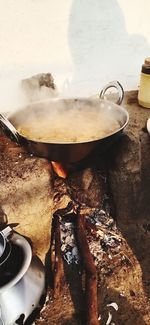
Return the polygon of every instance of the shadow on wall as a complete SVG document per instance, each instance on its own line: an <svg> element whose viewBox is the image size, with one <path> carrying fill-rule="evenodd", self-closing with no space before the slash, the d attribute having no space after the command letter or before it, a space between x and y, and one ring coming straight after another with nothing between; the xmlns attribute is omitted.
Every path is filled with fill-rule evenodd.
<svg viewBox="0 0 150 325"><path fill-rule="evenodd" d="M127 89L138 86L138 80L142 63L145 57L150 55L150 47L146 39L142 36L137 34L129 35L126 29L124 17L117 1L113 0L105 1L107 0L82 0L84 1L74 0L72 6L70 16L68 31L69 44L74 66L74 73L70 89L78 89L79 93L89 94L95 93L95 89L98 92L97 85L103 86L107 82L114 79L118 79L123 85ZM137 11L133 12L133 21Z"/></svg>

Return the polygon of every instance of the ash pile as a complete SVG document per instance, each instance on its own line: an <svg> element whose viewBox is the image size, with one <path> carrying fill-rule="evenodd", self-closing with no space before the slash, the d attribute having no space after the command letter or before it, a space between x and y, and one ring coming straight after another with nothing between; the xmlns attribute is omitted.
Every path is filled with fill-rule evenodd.
<svg viewBox="0 0 150 325"><path fill-rule="evenodd" d="M104 168L100 170L92 169L87 168L87 169L77 172L70 176L65 181L57 177L56 176L54 189L55 189L54 197L55 207L57 211L60 210L60 226L61 248L61 255L65 263L69 265L76 264L80 265L82 263L76 239L76 212L79 207L80 209L80 213L83 217L84 221L84 228L90 251L93 257L95 266L100 270L102 275L110 275L116 267L125 264L129 263L128 259L124 253L124 239L121 234L112 215L112 201L107 188L107 176ZM85 183L85 188L83 187L83 183Z"/></svg>
<svg viewBox="0 0 150 325"><path fill-rule="evenodd" d="M92 254L96 267L101 270L101 274L108 275L112 273L114 268L122 263L127 262L125 257L123 253L123 239L117 228L116 224L114 220L110 214L111 209L110 208L109 199L106 195L103 202L103 206L101 209L95 208L88 208L82 207L80 212L83 216L85 224L85 230L91 254ZM69 265L74 264L80 265L82 263L76 239L76 227L75 216L72 211L65 215L65 216L60 218L61 247L61 254L65 263ZM73 209L73 204L71 201L70 203Z"/></svg>

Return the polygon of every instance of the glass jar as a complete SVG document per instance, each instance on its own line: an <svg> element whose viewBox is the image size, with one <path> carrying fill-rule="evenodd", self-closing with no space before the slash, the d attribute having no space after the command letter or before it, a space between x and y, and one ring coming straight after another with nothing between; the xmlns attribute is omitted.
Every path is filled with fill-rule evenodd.
<svg viewBox="0 0 150 325"><path fill-rule="evenodd" d="M148 58L146 58L143 65L142 65L140 81L140 85L138 95L138 101L140 105L146 108L150 108L150 57Z"/></svg>

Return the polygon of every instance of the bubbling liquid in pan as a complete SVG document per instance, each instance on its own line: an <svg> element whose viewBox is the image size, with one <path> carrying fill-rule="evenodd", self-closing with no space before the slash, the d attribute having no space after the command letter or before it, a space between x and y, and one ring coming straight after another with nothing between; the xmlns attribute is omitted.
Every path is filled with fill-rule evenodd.
<svg viewBox="0 0 150 325"><path fill-rule="evenodd" d="M51 143L80 143L100 139L109 135L120 129L120 123L113 117L107 113L101 112L98 115L97 112L93 110L87 112L83 111L78 112L78 114L71 110L72 111L67 111L62 114L54 116L50 114L47 116L42 116L34 118L27 122L25 122L17 128L18 132L22 135L31 140L42 142Z"/></svg>

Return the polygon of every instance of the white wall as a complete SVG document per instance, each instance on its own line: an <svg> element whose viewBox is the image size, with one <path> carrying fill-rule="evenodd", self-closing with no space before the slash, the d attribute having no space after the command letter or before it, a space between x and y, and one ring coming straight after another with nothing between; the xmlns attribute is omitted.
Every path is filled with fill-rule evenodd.
<svg viewBox="0 0 150 325"><path fill-rule="evenodd" d="M139 76L142 63L145 57L150 56L150 26L149 22L150 4L150 0L35 0L0 0L0 110L7 110L14 106L20 105L22 98L18 91L18 82L23 78L29 77L34 74L42 72L51 72L59 89L65 96L69 95L74 96L87 96L98 92L101 87L107 82L114 79L118 79L123 85L125 89L130 89L137 88L139 81Z"/></svg>

